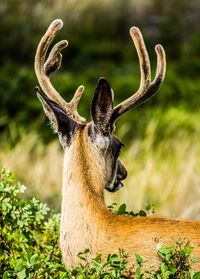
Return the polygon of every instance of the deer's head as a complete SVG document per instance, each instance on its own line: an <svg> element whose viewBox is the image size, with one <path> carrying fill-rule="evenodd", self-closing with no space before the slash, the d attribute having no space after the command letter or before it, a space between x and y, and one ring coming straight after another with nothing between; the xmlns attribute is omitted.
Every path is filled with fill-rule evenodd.
<svg viewBox="0 0 200 279"><path fill-rule="evenodd" d="M84 137L83 140L87 150L93 154L95 160L104 167L104 176L105 188L112 192L116 191L123 185L121 181L127 176L127 171L120 161L119 156L120 150L123 144L114 134L114 123L119 116L131 109L139 105L148 99L156 93L160 87L164 78L166 65L165 58L165 52L161 45L156 45L155 49L157 56L157 68L155 78L151 82L151 73L149 57L141 34L137 27L131 27L130 32L138 54L140 66L141 76L140 86L137 92L129 98L113 108L114 94L109 84L105 78L100 78L95 91L91 106L91 122L87 123L85 119L78 114L77 107L84 90L84 86L79 86L69 104L64 100L52 85L49 78L51 74L60 68L62 57L61 50L66 47L68 43L64 40L55 44L46 60L46 54L50 44L63 25L62 20L54 20L51 24L45 34L42 38L38 46L35 59L35 69L38 80L44 95L37 86L36 91L38 96L43 105L44 110L47 116L52 123L59 137L60 142L63 148L66 152L73 145L76 149L76 144L80 146L80 138L76 140L81 133Z"/></svg>

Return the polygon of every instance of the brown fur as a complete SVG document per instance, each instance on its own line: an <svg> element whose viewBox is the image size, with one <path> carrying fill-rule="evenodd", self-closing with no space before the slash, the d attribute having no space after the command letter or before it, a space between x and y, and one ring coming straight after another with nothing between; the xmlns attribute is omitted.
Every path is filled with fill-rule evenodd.
<svg viewBox="0 0 200 279"><path fill-rule="evenodd" d="M156 253L156 241L165 246L172 244L181 237L189 240L192 244L196 245L194 249L194 255L200 259L200 222L179 220L175 219L160 217L132 217L113 214L106 208L104 197L104 187L106 180L109 175L109 167L98 151L91 143L88 137L87 126L82 130L77 132L71 146L65 152L63 180L62 203L60 241L63 258L66 265L71 267L78 263L78 258L75 256L86 248L89 248L93 256L98 252L104 255L117 252L121 247L131 255L137 253L149 261L149 264L156 264L158 260ZM200 262L195 264L194 268L200 271Z"/></svg>

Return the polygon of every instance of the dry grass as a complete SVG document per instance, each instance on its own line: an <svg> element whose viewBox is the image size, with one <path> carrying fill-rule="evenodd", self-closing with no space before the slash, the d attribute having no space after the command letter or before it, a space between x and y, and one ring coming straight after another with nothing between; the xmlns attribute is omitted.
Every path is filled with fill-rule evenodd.
<svg viewBox="0 0 200 279"><path fill-rule="evenodd" d="M200 215L200 142L197 134L193 134L189 135L180 131L175 135L166 139L157 140L156 129L157 123L153 120L147 128L145 140L136 140L127 148L122 155L122 160L127 168L129 174L123 189L115 194L106 194L106 199L109 204L116 200L118 204L125 202L129 209L137 210L143 208L145 203L155 204L156 214L188 218L198 219ZM56 141L46 147L42 145L36 135L28 135L12 150L4 151L0 149L0 165L5 165L12 170L23 183L28 186L29 195L36 195L58 210L60 206L60 200L63 152Z"/></svg>
<svg viewBox="0 0 200 279"><path fill-rule="evenodd" d="M62 175L62 168L63 152L58 143L59 142L53 142L45 147L40 141L38 137L34 134L30 135L24 136L22 140L16 145L14 149L5 151L0 150L0 165L5 166L14 172L17 178L18 179L27 186L27 192L29 196L35 195L41 198L41 200L46 202L57 210L59 210L60 206L60 198Z"/></svg>
<svg viewBox="0 0 200 279"><path fill-rule="evenodd" d="M150 203L155 205L155 210L158 215L172 216L186 218L200 219L200 142L198 134L189 135L182 131L177 132L173 137L161 140L156 145L156 133L157 123L153 120L147 128L145 141L135 141L123 155L123 161L128 169L128 176L126 186L120 192L116 193L115 200L118 203L123 201L127 204L128 208L137 210L142 208L146 204ZM109 201L112 199L109 196Z"/></svg>

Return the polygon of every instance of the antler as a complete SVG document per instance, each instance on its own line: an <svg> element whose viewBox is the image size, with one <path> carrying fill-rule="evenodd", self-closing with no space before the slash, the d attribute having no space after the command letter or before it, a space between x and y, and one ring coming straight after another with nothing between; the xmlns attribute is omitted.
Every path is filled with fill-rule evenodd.
<svg viewBox="0 0 200 279"><path fill-rule="evenodd" d="M111 121L113 122L121 115L127 111L138 106L151 97L159 90L164 79L166 70L166 64L165 51L161 45L155 45L155 49L157 56L157 68L155 78L151 83L151 72L150 61L141 32L137 27L132 27L130 30L130 34L135 45L139 59L141 78L140 85L138 91L130 97L119 104L115 107L114 107L112 116Z"/></svg>
<svg viewBox="0 0 200 279"><path fill-rule="evenodd" d="M49 47L58 32L59 32L63 25L63 22L59 19L52 22L44 35L40 41L36 52L35 61L35 70L38 81L42 89L47 96L54 101L59 104L62 109L71 117L79 123L84 123L87 121L79 115L77 111L77 107L82 95L84 90L84 86L79 86L74 95L74 96L70 102L71 103L67 103L60 95L56 90L51 83L50 78L49 78L51 74L59 69L61 65L62 60L62 56L61 52L68 44L67 40L63 40L57 43L52 49L48 57L45 62L46 55Z"/></svg>

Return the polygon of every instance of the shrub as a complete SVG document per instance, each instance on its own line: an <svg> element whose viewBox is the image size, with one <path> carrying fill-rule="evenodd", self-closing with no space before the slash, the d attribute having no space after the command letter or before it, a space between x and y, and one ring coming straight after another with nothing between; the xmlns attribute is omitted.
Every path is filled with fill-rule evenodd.
<svg viewBox="0 0 200 279"><path fill-rule="evenodd" d="M0 274L4 278L33 278L37 273L37 278L55 278L56 275L59 278L63 278L62 275L66 272L61 262L61 256L58 244L58 237L59 223L60 219L58 214L54 214L47 206L35 198L25 200L21 195L24 191L26 187L15 181L12 173L4 169L0 176L0 244Z"/></svg>
<svg viewBox="0 0 200 279"><path fill-rule="evenodd" d="M191 261L197 260L191 258L192 246L188 243L179 242L173 247L158 247L158 254L161 261L159 270L155 271L147 271L143 272L145 261L140 256L136 254L136 258L137 266L132 269L128 269L128 256L124 251L120 250L118 255L108 255L107 259L102 259L101 255L98 255L90 261L88 260L89 250L87 249L83 252L79 253L80 264L72 271L66 270L62 262L58 242L60 215L56 214L45 205L35 198L29 199L24 199L22 195L26 187L17 182L10 171L3 169L0 175L0 277L4 279L9 278L17 278L21 279L28 278L90 278L138 278L171 278L191 278L195 279L200 278L200 272L195 273L191 271ZM126 211L126 205L121 205L119 209L114 211L120 214L139 215L135 213ZM146 212L142 211L138 214L144 216ZM123 276L125 271L127 277Z"/></svg>

